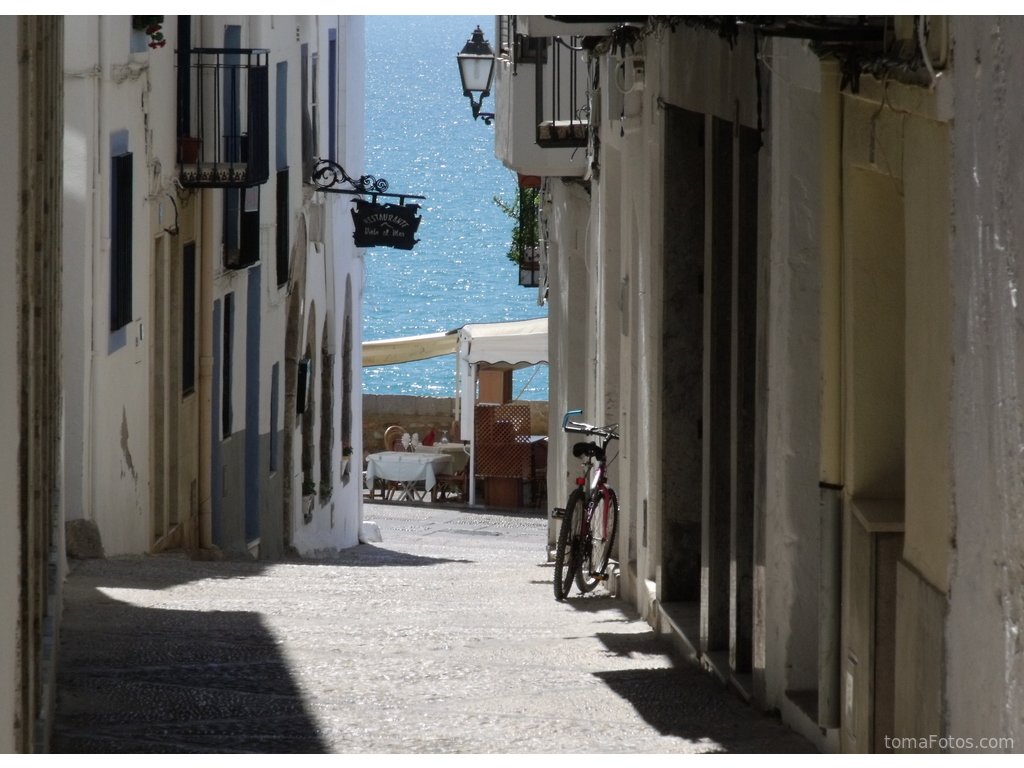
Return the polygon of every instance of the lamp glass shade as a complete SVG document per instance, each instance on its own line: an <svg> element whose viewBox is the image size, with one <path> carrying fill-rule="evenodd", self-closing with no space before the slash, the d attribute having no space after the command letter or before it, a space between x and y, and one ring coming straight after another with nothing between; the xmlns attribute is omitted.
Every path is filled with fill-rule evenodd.
<svg viewBox="0 0 1024 768"><path fill-rule="evenodd" d="M459 54L458 61L465 96L478 91L484 96L489 95L491 83L493 75L494 61L493 57L489 57Z"/></svg>
<svg viewBox="0 0 1024 768"><path fill-rule="evenodd" d="M485 40L481 28L478 26L462 50L457 56L463 87L464 95L471 97L471 93L478 92L483 96L489 96L494 66L494 52L489 42Z"/></svg>

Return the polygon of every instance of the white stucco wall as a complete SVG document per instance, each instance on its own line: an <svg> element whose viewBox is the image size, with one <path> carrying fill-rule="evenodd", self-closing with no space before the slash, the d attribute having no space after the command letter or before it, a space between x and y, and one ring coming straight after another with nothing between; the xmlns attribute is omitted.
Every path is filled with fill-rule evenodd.
<svg viewBox="0 0 1024 768"><path fill-rule="evenodd" d="M544 189L548 223L549 295L549 358L560 363L549 366L549 460L548 495L552 506L563 506L578 474L579 462L571 456L571 447L576 438L562 431L562 420L568 410L582 409L585 421L592 418L587 412L590 405L586 398L588 373L593 369L586 356L586 325L577 319L589 300L584 245L589 218L590 205L587 194L579 187L564 185L552 179ZM556 527L553 522L549 527L549 542L552 546Z"/></svg>
<svg viewBox="0 0 1024 768"><path fill-rule="evenodd" d="M107 555L146 551L150 540L149 491L149 373L146 331L149 320L150 212L145 115L140 105L148 109L149 68L158 57L171 58L167 50L138 54L130 53L130 17L67 17L65 57L66 114L65 234L65 380L70 381L65 402L67 435L65 476L69 519L85 517L98 523ZM111 134L128 131L128 150L133 153L133 272L132 321L123 331L124 345L115 349L109 327L110 189Z"/></svg>
<svg viewBox="0 0 1024 768"><path fill-rule="evenodd" d="M0 484L6 490L0 505L0 564L0 753L12 753L15 748L15 717L20 705L18 693L18 658L20 562L19 554L20 528L18 500L20 491L18 452L19 419L18 368L14 363L18 358L18 306L17 255L19 175L18 140L21 125L17 108L0 109L0 133L5 139L0 146L0 267L11 279L0 281L0 356L7 362L0 367L0 392L7 393L0 403ZM9 106L18 104L17 17L5 17L0 23L0 102Z"/></svg>
<svg viewBox="0 0 1024 768"><path fill-rule="evenodd" d="M764 540L765 558L756 577L762 602L759 659L755 650L755 665L763 668L765 706L780 709L784 719L829 752L836 750L835 733L829 739L788 701L785 692L818 689L818 609L820 574L819 419L820 270L820 62L800 41L773 39L764 53L771 64L771 107L767 151L771 194L768 267L766 344L767 348Z"/></svg>
<svg viewBox="0 0 1024 768"><path fill-rule="evenodd" d="M1020 461L1024 443L1021 379L1024 357L1024 306L1019 293L1022 277L1018 244L1022 237L1024 186L1018 169L1024 125L1024 99L1019 88L1006 86L1024 80L1024 20L953 17L954 57L959 65L954 73L953 176L954 237L951 264L953 288L952 472L955 546L950 567L949 610L946 626L948 672L946 682L949 733L962 738L1013 736L1015 752L1024 747L1024 570L1024 482Z"/></svg>

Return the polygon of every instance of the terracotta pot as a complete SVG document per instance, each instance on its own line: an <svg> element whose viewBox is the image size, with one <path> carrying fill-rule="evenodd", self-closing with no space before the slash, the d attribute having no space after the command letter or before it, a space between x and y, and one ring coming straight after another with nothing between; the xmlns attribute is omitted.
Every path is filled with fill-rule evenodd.
<svg viewBox="0 0 1024 768"><path fill-rule="evenodd" d="M202 146L202 139L197 137L179 137L178 142L178 152L181 163L196 163L200 161Z"/></svg>

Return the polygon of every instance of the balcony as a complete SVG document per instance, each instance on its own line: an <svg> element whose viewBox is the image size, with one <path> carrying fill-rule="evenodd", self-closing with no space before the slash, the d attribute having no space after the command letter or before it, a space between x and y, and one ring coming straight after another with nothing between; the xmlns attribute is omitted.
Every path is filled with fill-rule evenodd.
<svg viewBox="0 0 1024 768"><path fill-rule="evenodd" d="M586 174L588 157L574 146L561 146L547 142L543 146L537 143L538 125L544 118L544 107L538 108L538 93L548 92L546 101L550 101L552 77L549 72L548 46L551 40L544 38L531 38L516 31L516 17L501 17L502 23L498 31L499 50L495 70L495 153L505 166L522 174L540 176L579 177ZM583 87L587 70L584 65L581 69ZM572 129L585 136L585 128ZM584 88L582 104L586 104ZM573 124L582 122L578 116Z"/></svg>
<svg viewBox="0 0 1024 768"><path fill-rule="evenodd" d="M178 52L178 132L177 157L180 184L190 188L247 188L265 183L269 177L269 104L268 51L263 49L221 48L195 48Z"/></svg>
<svg viewBox="0 0 1024 768"><path fill-rule="evenodd" d="M536 90L536 143L543 148L571 148L587 146L590 114L589 94L586 53L581 44L583 38L573 37L567 40L560 37L538 38L539 45L546 51L540 58L541 64L535 66Z"/></svg>

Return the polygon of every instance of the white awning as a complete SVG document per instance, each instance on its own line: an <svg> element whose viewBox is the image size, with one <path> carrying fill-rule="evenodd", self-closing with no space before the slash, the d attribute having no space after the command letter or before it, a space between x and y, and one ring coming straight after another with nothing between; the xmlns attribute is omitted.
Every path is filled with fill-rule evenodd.
<svg viewBox="0 0 1024 768"><path fill-rule="evenodd" d="M417 336L363 342L362 347L363 367L397 364L457 353L458 347L458 337L450 333L435 333Z"/></svg>
<svg viewBox="0 0 1024 768"><path fill-rule="evenodd" d="M468 363L491 367L515 369L548 362L547 316L529 320L492 323L480 323L468 324L457 330L460 341L460 354Z"/></svg>
<svg viewBox="0 0 1024 768"><path fill-rule="evenodd" d="M457 353L470 364L509 369L515 369L548 362L547 347L547 317L532 320L488 323L473 323L448 332L364 342L362 346L363 367L397 364Z"/></svg>

